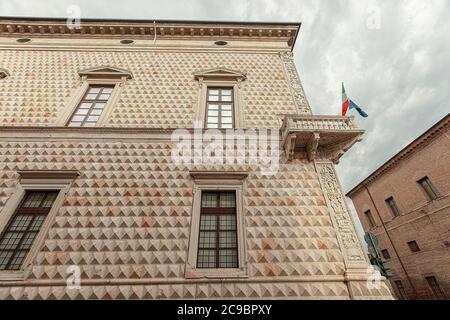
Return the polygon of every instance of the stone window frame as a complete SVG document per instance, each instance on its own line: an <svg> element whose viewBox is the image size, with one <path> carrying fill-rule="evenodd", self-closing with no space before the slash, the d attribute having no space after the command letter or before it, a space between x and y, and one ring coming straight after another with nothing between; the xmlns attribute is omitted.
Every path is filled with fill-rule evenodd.
<svg viewBox="0 0 450 320"><path fill-rule="evenodd" d="M16 280L25 280L30 270L31 264L41 248L50 228L53 223L57 213L61 207L68 192L74 180L79 176L79 172L71 170L55 171L18 171L19 177L19 181L14 192L9 198L0 214L0 233L4 231L23 199L28 190L60 190L43 224L19 270L0 270L0 281L3 280L11 281Z"/></svg>
<svg viewBox="0 0 450 320"><path fill-rule="evenodd" d="M208 88L220 87L223 88L229 88L233 90L233 129L237 129L244 128L245 121L244 120L244 100L242 96L242 82L246 80L247 77L245 73L225 68L215 68L196 72L194 74L194 79L198 81L199 88L198 97L198 103L196 111L195 121L201 123L201 127L206 129L206 112Z"/></svg>
<svg viewBox="0 0 450 320"><path fill-rule="evenodd" d="M131 72L127 70L119 68L107 66L100 66L102 67L97 67L85 69L78 71L79 79L79 85L67 104L67 105L56 121L56 125L67 127L69 122L86 94L90 86L113 86L113 90L109 99L107 102L99 119L94 127L105 127L108 120L125 85L126 81L134 78ZM80 128L78 127L70 127L73 128Z"/></svg>
<svg viewBox="0 0 450 320"><path fill-rule="evenodd" d="M185 278L190 279L207 278L212 279L235 278L248 278L248 266L246 248L246 229L245 225L243 196L245 187L245 180L248 176L248 172L211 172L191 171L190 173L194 181L193 194L193 202L190 231L189 244L187 259L185 270ZM215 269L197 268L197 262L201 201L201 196L203 191L236 191L236 214L237 230L238 252L238 268L219 268Z"/></svg>

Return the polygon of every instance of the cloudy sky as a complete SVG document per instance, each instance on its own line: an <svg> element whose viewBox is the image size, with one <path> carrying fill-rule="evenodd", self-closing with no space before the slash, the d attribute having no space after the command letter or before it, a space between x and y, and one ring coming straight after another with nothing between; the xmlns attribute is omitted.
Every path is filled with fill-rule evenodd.
<svg viewBox="0 0 450 320"><path fill-rule="evenodd" d="M345 82L348 95L363 107L370 115L368 119L357 118L359 125L367 130L364 141L348 152L337 169L346 192L402 148L448 113L450 109L450 0L270 0L187 0L181 1L169 0L47 0L0 0L0 16L28 16L63 17L67 15L67 7L72 4L80 6L83 18L99 18L171 19L303 22L302 30L295 48L295 60L314 114L339 114L341 102L341 81Z"/></svg>

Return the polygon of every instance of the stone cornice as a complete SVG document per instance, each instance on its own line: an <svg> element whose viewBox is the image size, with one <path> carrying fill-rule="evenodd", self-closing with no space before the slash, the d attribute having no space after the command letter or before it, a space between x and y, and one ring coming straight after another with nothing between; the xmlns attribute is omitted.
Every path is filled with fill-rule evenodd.
<svg viewBox="0 0 450 320"><path fill-rule="evenodd" d="M252 40L259 41L267 40L276 41L286 41L292 49L302 24L297 23L229 22L190 21L144 20L116 20L82 19L79 28L70 28L66 23L65 19L4 18L0 17L0 36L22 37L26 36L49 37L99 37L116 38L173 39L198 39L207 38L215 40L230 39Z"/></svg>
<svg viewBox="0 0 450 320"><path fill-rule="evenodd" d="M408 145L386 162L376 170L360 183L347 193L346 196L350 197L358 191L362 187L370 183L386 172L393 168L400 162L404 159L410 156L415 152L421 149L427 145L432 141L438 136L445 133L449 129L450 125L450 114L447 114L445 117Z"/></svg>

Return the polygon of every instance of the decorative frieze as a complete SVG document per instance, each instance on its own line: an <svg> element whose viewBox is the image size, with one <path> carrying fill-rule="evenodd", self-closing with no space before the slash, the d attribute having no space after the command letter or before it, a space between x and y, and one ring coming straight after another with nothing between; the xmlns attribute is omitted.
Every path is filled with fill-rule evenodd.
<svg viewBox="0 0 450 320"><path fill-rule="evenodd" d="M317 163L317 172L318 172L322 188L330 212L331 218L336 229L338 240L342 247L342 251L347 264L353 262L365 262L364 255L356 233L355 227L344 199L343 194L332 163Z"/></svg>
<svg viewBox="0 0 450 320"><path fill-rule="evenodd" d="M293 56L292 52L280 52L280 56L283 63L289 85L294 98L294 101L297 106L299 114L311 114L311 110L302 85L296 68L293 60Z"/></svg>
<svg viewBox="0 0 450 320"><path fill-rule="evenodd" d="M207 38L232 39L242 38L244 39L285 41L291 48L295 42L300 27L299 23L288 24L284 23L271 23L261 24L226 22L217 23L206 28L204 22L189 21L133 20L125 21L121 20L89 19L81 19L79 26L67 23L66 19L56 19L42 20L36 19L32 21L19 18L0 19L0 34L11 36L19 35L24 36L78 37L105 37L118 38L126 36L133 38L147 38L151 37L171 39Z"/></svg>

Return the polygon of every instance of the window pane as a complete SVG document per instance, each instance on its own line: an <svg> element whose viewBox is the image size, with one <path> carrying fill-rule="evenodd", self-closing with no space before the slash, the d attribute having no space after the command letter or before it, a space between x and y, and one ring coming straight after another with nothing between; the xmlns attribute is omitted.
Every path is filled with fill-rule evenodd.
<svg viewBox="0 0 450 320"><path fill-rule="evenodd" d="M99 98L99 100L108 100L110 96L110 94L101 94Z"/></svg>
<svg viewBox="0 0 450 320"><path fill-rule="evenodd" d="M96 103L94 107L94 108L99 109L103 109L106 105L106 103Z"/></svg>
<svg viewBox="0 0 450 320"><path fill-rule="evenodd" d="M222 124L222 126L220 126L224 129L232 129L233 128L232 124Z"/></svg>
<svg viewBox="0 0 450 320"><path fill-rule="evenodd" d="M221 231L219 237L219 247L222 248L236 248L237 246L236 232L234 231Z"/></svg>
<svg viewBox="0 0 450 320"><path fill-rule="evenodd" d="M93 109L90 114L91 115L101 115L102 111L102 109Z"/></svg>
<svg viewBox="0 0 450 320"><path fill-rule="evenodd" d="M233 101L232 100L232 97L230 96L222 96L222 101L229 102Z"/></svg>
<svg viewBox="0 0 450 320"><path fill-rule="evenodd" d="M213 250L201 250L201 248L198 252L198 260L197 267L200 268L215 268L216 263L215 262L215 251Z"/></svg>
<svg viewBox="0 0 450 320"><path fill-rule="evenodd" d="M222 111L222 117L232 117L232 111Z"/></svg>
<svg viewBox="0 0 450 320"><path fill-rule="evenodd" d="M220 215L220 220L219 222L220 226L220 230L236 230L236 216L234 215Z"/></svg>
<svg viewBox="0 0 450 320"><path fill-rule="evenodd" d="M70 122L68 126L71 127L79 127L81 126L81 122Z"/></svg>
<svg viewBox="0 0 450 320"><path fill-rule="evenodd" d="M219 106L215 104L209 104L208 107L208 111L214 110L218 110Z"/></svg>
<svg viewBox="0 0 450 320"><path fill-rule="evenodd" d="M222 124L232 124L232 118L230 117L222 117L221 120Z"/></svg>
<svg viewBox="0 0 450 320"><path fill-rule="evenodd" d="M100 92L101 88L102 87L90 87L89 89L89 93L96 93L96 94Z"/></svg>
<svg viewBox="0 0 450 320"><path fill-rule="evenodd" d="M214 117L210 116L208 118L208 123L210 123L217 124L218 122L218 117Z"/></svg>
<svg viewBox="0 0 450 320"><path fill-rule="evenodd" d="M219 96L212 96L210 95L208 99L210 101L219 101Z"/></svg>
<svg viewBox="0 0 450 320"><path fill-rule="evenodd" d="M87 94L86 96L86 100L95 100L97 96L97 94Z"/></svg>
<svg viewBox="0 0 450 320"><path fill-rule="evenodd" d="M47 207L47 208L52 206L57 196L57 193L47 193L47 195L44 201L41 206L43 207Z"/></svg>
<svg viewBox="0 0 450 320"><path fill-rule="evenodd" d="M83 109L88 109L92 107L93 103L87 102L83 102L82 104L81 102L80 108Z"/></svg>
<svg viewBox="0 0 450 320"><path fill-rule="evenodd" d="M32 215L20 215L18 214L13 220L13 222L12 222L9 230L12 231L25 231L28 227L33 217Z"/></svg>
<svg viewBox="0 0 450 320"><path fill-rule="evenodd" d="M204 248L209 248L214 249L216 246L216 232L214 231L200 231L199 242L199 248L206 249Z"/></svg>
<svg viewBox="0 0 450 320"><path fill-rule="evenodd" d="M220 207L225 208L231 208L235 207L235 193L221 193L220 196Z"/></svg>
<svg viewBox="0 0 450 320"><path fill-rule="evenodd" d="M227 104L228 105L222 105L222 112L225 111L230 111L232 110L232 106Z"/></svg>
<svg viewBox="0 0 450 320"><path fill-rule="evenodd" d="M25 258L28 251L20 251L16 253L10 264L10 270L19 270Z"/></svg>
<svg viewBox="0 0 450 320"><path fill-rule="evenodd" d="M219 94L219 90L213 89L209 89L209 96L218 96Z"/></svg>
<svg viewBox="0 0 450 320"><path fill-rule="evenodd" d="M100 116L89 116L87 119L87 121L91 122L95 122L98 121L99 117Z"/></svg>
<svg viewBox="0 0 450 320"><path fill-rule="evenodd" d="M232 90L228 89L222 89L221 93L223 97L224 96L231 96L232 92Z"/></svg>
<svg viewBox="0 0 450 320"><path fill-rule="evenodd" d="M12 256L13 252L9 251L0 251L0 270L6 270L7 265L9 261Z"/></svg>
<svg viewBox="0 0 450 320"><path fill-rule="evenodd" d="M12 250L16 248L23 236L23 233L19 232L7 232L4 236L0 242L0 250Z"/></svg>
<svg viewBox="0 0 450 320"><path fill-rule="evenodd" d="M113 90L113 88L111 87L105 87L102 92L104 94L111 94Z"/></svg>
<svg viewBox="0 0 450 320"><path fill-rule="evenodd" d="M201 215L200 224L200 230L216 230L217 225L216 224L216 216L214 215Z"/></svg>
<svg viewBox="0 0 450 320"><path fill-rule="evenodd" d="M89 110L90 109L78 109L75 114L76 115L80 115L84 116L82 115L87 115L87 114Z"/></svg>
<svg viewBox="0 0 450 320"><path fill-rule="evenodd" d="M213 124L214 123L208 123L207 126L208 129L217 129L219 128L217 123Z"/></svg>
<svg viewBox="0 0 450 320"><path fill-rule="evenodd" d="M46 193L40 192L31 192L27 194L27 195L24 202L23 201L22 207L28 208L33 207L39 207L46 195Z"/></svg>
<svg viewBox="0 0 450 320"><path fill-rule="evenodd" d="M217 193L203 193L202 196L202 207L207 208L213 207L217 207Z"/></svg>
<svg viewBox="0 0 450 320"><path fill-rule="evenodd" d="M82 122L85 118L85 116L81 116L75 115L72 120L72 121L77 122Z"/></svg>
<svg viewBox="0 0 450 320"><path fill-rule="evenodd" d="M40 229L40 228L45 220L46 217L43 215L39 215L41 216L35 216L35 217L29 228L29 231L39 231Z"/></svg>
<svg viewBox="0 0 450 320"><path fill-rule="evenodd" d="M22 240L21 244L19 247L19 249L23 250L24 249L28 250L30 249L32 244L34 240L37 235L37 232L32 232L25 234L25 235Z"/></svg>
<svg viewBox="0 0 450 320"><path fill-rule="evenodd" d="M218 117L218 110L208 110L208 116L213 116Z"/></svg>
<svg viewBox="0 0 450 320"><path fill-rule="evenodd" d="M219 268L236 268L238 267L237 254L237 250L221 250L219 254Z"/></svg>

